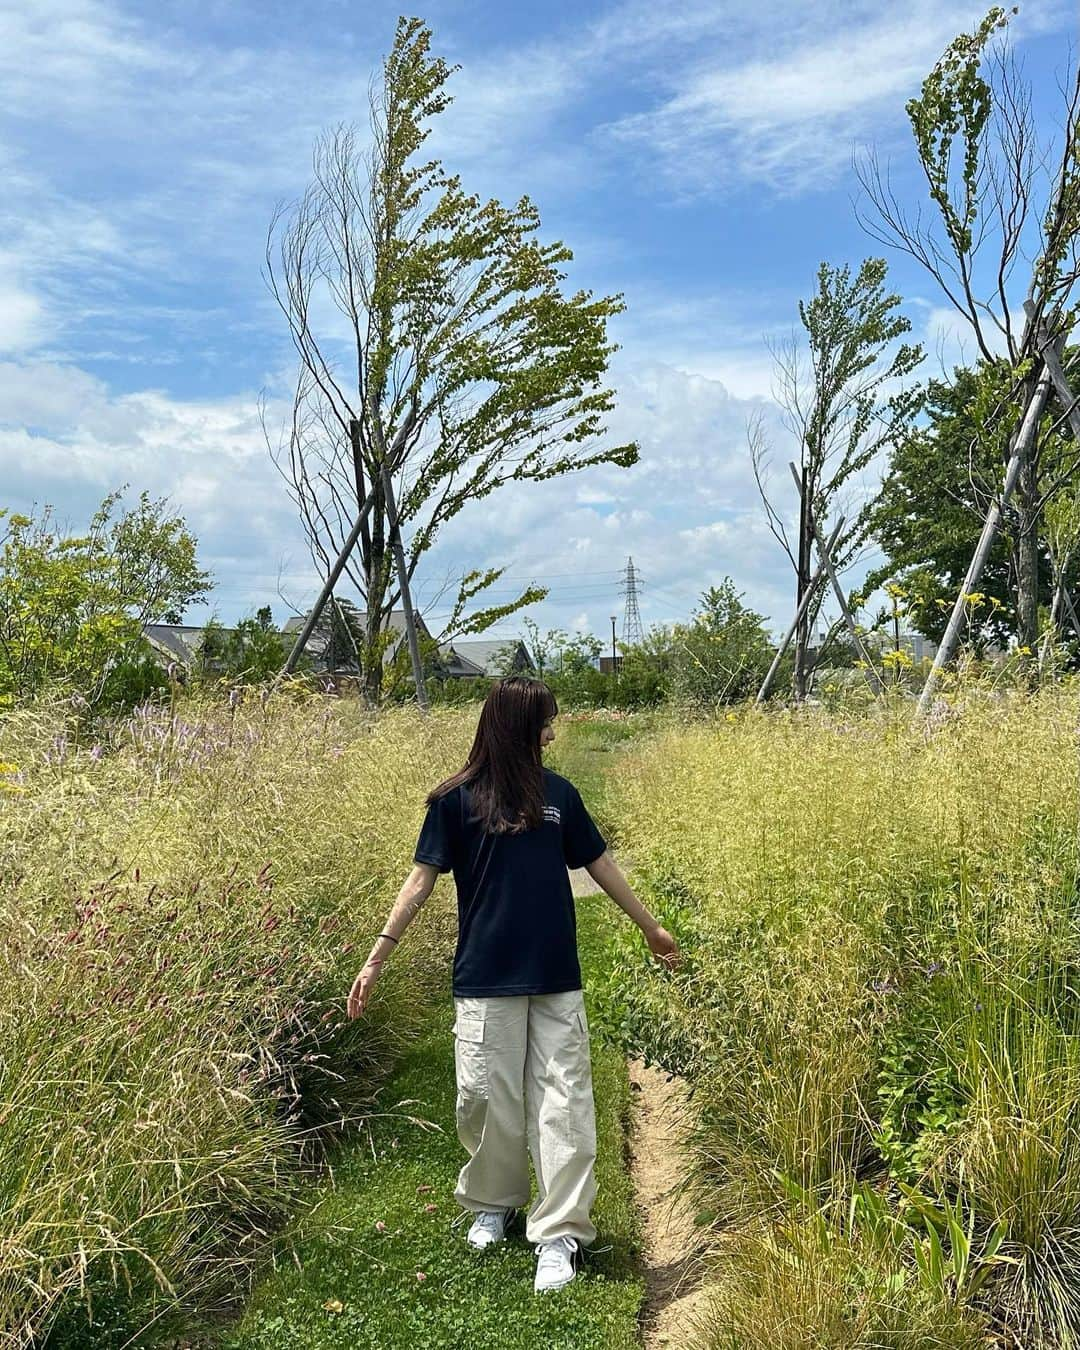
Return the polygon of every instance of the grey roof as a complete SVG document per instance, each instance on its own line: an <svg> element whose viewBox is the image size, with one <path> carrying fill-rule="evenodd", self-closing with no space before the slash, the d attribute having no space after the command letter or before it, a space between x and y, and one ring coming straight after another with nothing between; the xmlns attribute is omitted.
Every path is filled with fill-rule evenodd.
<svg viewBox="0 0 1080 1350"><path fill-rule="evenodd" d="M513 653L513 668L533 672L536 667L521 639L461 639L438 645L448 675L467 678L492 677L500 674L505 653ZM144 625L143 631L148 640L167 658L188 666L194 661L204 625L158 625ZM317 660L324 655L329 637L329 626L325 610L307 644L307 652ZM405 635L404 611L396 608L389 616L387 626L399 639L387 645L384 661L391 660ZM296 634L306 621L306 616L293 616L288 619L281 631L285 634ZM426 636L430 634L420 615L416 615L418 627ZM223 628L226 633L235 632L234 628Z"/></svg>
<svg viewBox="0 0 1080 1350"><path fill-rule="evenodd" d="M203 631L203 626L156 624L143 625L143 632L150 643L172 659L186 665L190 664L195 657L198 640Z"/></svg>
<svg viewBox="0 0 1080 1350"><path fill-rule="evenodd" d="M324 652L329 640L329 611L325 607L307 643L307 649L314 655L320 655ZM386 629L396 634L399 641L388 643L384 653L384 665L392 659L400 641L405 635L405 618L403 609L393 609L388 616L385 625ZM286 634L296 632L302 628L307 619L306 615L289 617L283 629ZM424 635L430 637L430 633L421 615L414 610L414 614L419 632ZM361 617L360 612L353 607L354 613Z"/></svg>
<svg viewBox="0 0 1080 1350"><path fill-rule="evenodd" d="M516 667L532 670L534 665L521 639L501 640L464 639L442 644L439 649L450 665L452 674L495 676L501 673L501 667L507 654L514 653ZM455 657L462 668L458 670L454 669Z"/></svg>

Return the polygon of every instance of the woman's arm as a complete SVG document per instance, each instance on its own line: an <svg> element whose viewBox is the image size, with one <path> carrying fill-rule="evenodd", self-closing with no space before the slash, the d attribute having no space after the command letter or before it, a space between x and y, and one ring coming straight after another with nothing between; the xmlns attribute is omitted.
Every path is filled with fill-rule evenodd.
<svg viewBox="0 0 1080 1350"><path fill-rule="evenodd" d="M660 924L634 893L610 851L606 850L603 854L586 868L592 878L610 897L641 929L652 952L672 969L679 965L680 955L676 940Z"/></svg>
<svg viewBox="0 0 1080 1350"><path fill-rule="evenodd" d="M431 864L416 863L406 879L366 963L356 978L348 997L347 1012L350 1020L363 1012L371 989L381 971L382 965L397 944L393 939L399 939L431 893L439 875L439 869Z"/></svg>

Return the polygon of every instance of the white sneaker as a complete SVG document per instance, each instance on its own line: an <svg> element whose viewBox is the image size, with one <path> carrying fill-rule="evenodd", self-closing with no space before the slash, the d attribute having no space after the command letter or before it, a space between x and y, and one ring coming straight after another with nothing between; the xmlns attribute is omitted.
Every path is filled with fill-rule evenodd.
<svg viewBox="0 0 1080 1350"><path fill-rule="evenodd" d="M467 1235L467 1241L471 1246L481 1249L504 1239L507 1222L515 1212L513 1208L503 1208L496 1211L479 1211Z"/></svg>
<svg viewBox="0 0 1080 1350"><path fill-rule="evenodd" d="M549 1241L538 1243L535 1249L538 1259L533 1292L540 1292L561 1287L574 1279L581 1261L581 1248L578 1240L570 1236L561 1236Z"/></svg>

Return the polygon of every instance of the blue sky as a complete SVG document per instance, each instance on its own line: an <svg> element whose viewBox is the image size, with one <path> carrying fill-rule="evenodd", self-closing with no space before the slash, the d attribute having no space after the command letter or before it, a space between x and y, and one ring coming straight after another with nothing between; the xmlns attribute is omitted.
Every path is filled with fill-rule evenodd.
<svg viewBox="0 0 1080 1350"><path fill-rule="evenodd" d="M782 339L798 324L797 301L812 293L818 262L852 263L882 251L855 220L852 151L873 143L905 201L920 201L904 106L953 35L974 25L986 7L943 0L915 0L901 10L859 0L750 6L721 3L497 4L442 0L421 12L434 31L433 49L460 66L429 145L472 191L509 201L527 192L539 206L545 238L563 238L575 252L571 283L625 296L610 380L618 393L609 442L640 441L641 463L503 489L458 515L420 565L417 602L437 632L456 576L474 567L508 566L496 598L508 598L513 584L551 584L551 598L528 611L539 625L610 635L610 614L622 614L618 575L631 554L645 581L640 604L645 625L688 616L699 594L728 574L775 630L787 625L793 587L789 563L768 531L746 454L746 418L761 410L774 445L779 499L794 505L783 479L791 449L773 403L768 339ZM304 608L320 585L292 504L266 449L256 406L285 407L293 374L289 336L260 275L266 230L275 205L304 191L315 136L338 121L365 121L369 81L392 40L398 9L386 4L160 1L152 5L89 0L0 1L0 446L7 508L53 507L58 521L80 530L107 492L128 482L128 503L145 487L185 517L216 580L212 600L185 615L199 624L214 610L228 624L268 603L279 621ZM1069 67L1075 22L1069 0L1035 0L1011 23L1011 40L1040 96L1035 108L1051 134L1056 83ZM932 374L973 348L928 277L898 254L884 253Z"/></svg>

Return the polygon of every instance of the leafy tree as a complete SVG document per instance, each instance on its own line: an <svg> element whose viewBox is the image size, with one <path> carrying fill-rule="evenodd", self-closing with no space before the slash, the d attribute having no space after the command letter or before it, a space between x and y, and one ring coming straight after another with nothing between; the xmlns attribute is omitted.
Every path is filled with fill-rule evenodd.
<svg viewBox="0 0 1080 1350"><path fill-rule="evenodd" d="M112 518L121 490L108 495L93 516L87 535L71 536L53 527L51 506L38 519L0 509L9 529L0 544L0 702L10 704L51 688L79 693L90 708L102 708L147 682L147 648L142 629L147 622L178 622L183 609L208 591L210 576L196 565L196 541L179 518L165 518L165 500L152 501L144 491L136 507ZM123 669L126 661L134 661L134 669Z"/></svg>
<svg viewBox="0 0 1080 1350"><path fill-rule="evenodd" d="M240 620L233 629L227 630L214 615L206 622L197 644L192 674L197 683L212 683L223 681L235 684L256 684L269 680L280 670L288 642L286 636L274 625L271 607L263 606L253 615Z"/></svg>
<svg viewBox="0 0 1080 1350"><path fill-rule="evenodd" d="M577 675L587 670L595 670L597 658L604 647L601 641L591 634L570 634L560 629L552 629L542 636L534 620L526 616L523 621L527 636L525 644L539 676L550 683L553 678Z"/></svg>
<svg viewBox="0 0 1080 1350"><path fill-rule="evenodd" d="M862 589L868 595L890 578L896 579L905 594L907 622L926 637L940 642L953 600L963 581L1000 473L1006 431L998 422L993 430L979 423L980 376L978 370L955 368L952 383L932 379L927 387L926 423L902 436L892 447L880 495L865 512L865 529L884 551L887 561L869 574ZM998 534L980 584L980 591L994 600L985 609L985 628L980 637L1004 644L1017 627L1012 575L1015 535Z"/></svg>
<svg viewBox="0 0 1080 1350"><path fill-rule="evenodd" d="M792 541L766 487L768 445L760 416L751 420L749 431L752 464L771 530L784 549L796 573L795 611L800 607L815 572L815 528L824 537L831 533L829 517L844 514L848 522L833 546L832 559L838 572L849 563L864 538L853 512L844 509L844 497L878 453L904 431L917 411L922 393L917 387L904 387L904 382L923 359L921 346L895 341L911 330L911 322L898 312L900 296L885 292L887 268L883 259L867 258L853 279L848 265L835 268L824 262L819 266L817 292L808 302L799 301L799 315L806 333L804 354L795 337L773 350L777 384L775 394L787 426L797 442L801 489L797 535ZM794 654L794 694L799 700L807 694L811 673L810 643L824 591L819 589L796 628Z"/></svg>
<svg viewBox="0 0 1080 1350"><path fill-rule="evenodd" d="M718 586L711 587L704 593L689 623L675 623L670 630L668 689L673 696L706 705L735 702L755 692L772 660L773 650L762 616L745 606L731 579L725 577Z"/></svg>
<svg viewBox="0 0 1080 1350"><path fill-rule="evenodd" d="M951 42L906 107L918 162L934 209L909 211L898 201L872 150L858 173L874 210L859 219L874 238L909 255L929 273L972 335L988 376L983 424L996 444L1004 436L1017 465L1014 494L1015 616L1020 645L1034 647L1043 577L1042 510L1070 476L1048 474L1042 437L1022 434L1027 407L1043 408L1049 391L1039 352L1047 343L1063 344L1076 321L1080 263L1080 67L1060 86L1064 105L1055 126L1036 124L1032 90L1004 42L993 41L1017 10L994 5L974 29ZM1023 312L1010 282L1016 263L1032 261ZM1005 479L1000 464L993 484L1000 493ZM982 578L974 574L968 586L986 591Z"/></svg>
<svg viewBox="0 0 1080 1350"><path fill-rule="evenodd" d="M265 254L271 287L287 322L300 360L293 411L283 434L284 474L290 483L317 565L328 572L371 487L374 505L346 571L363 600L365 631L360 653L368 696L377 700L384 673L376 639L400 597L393 566L383 472L393 476L402 534L411 528L405 565L408 580L446 522L508 481L539 481L599 463L634 464L636 444L595 449L615 397L602 383L612 351L605 325L624 308L620 297L564 292L564 266L573 256L563 242L538 243L539 214L527 196L510 207L472 195L434 159L419 159L433 119L449 107L449 66L429 53L431 33L419 20L402 18L372 106L370 147L361 146L355 129L342 127L319 139L314 156L314 179L297 206L274 216ZM470 581L471 595L503 574L497 568ZM534 587L501 613L543 597ZM336 330L322 321L336 309L342 321Z"/></svg>

